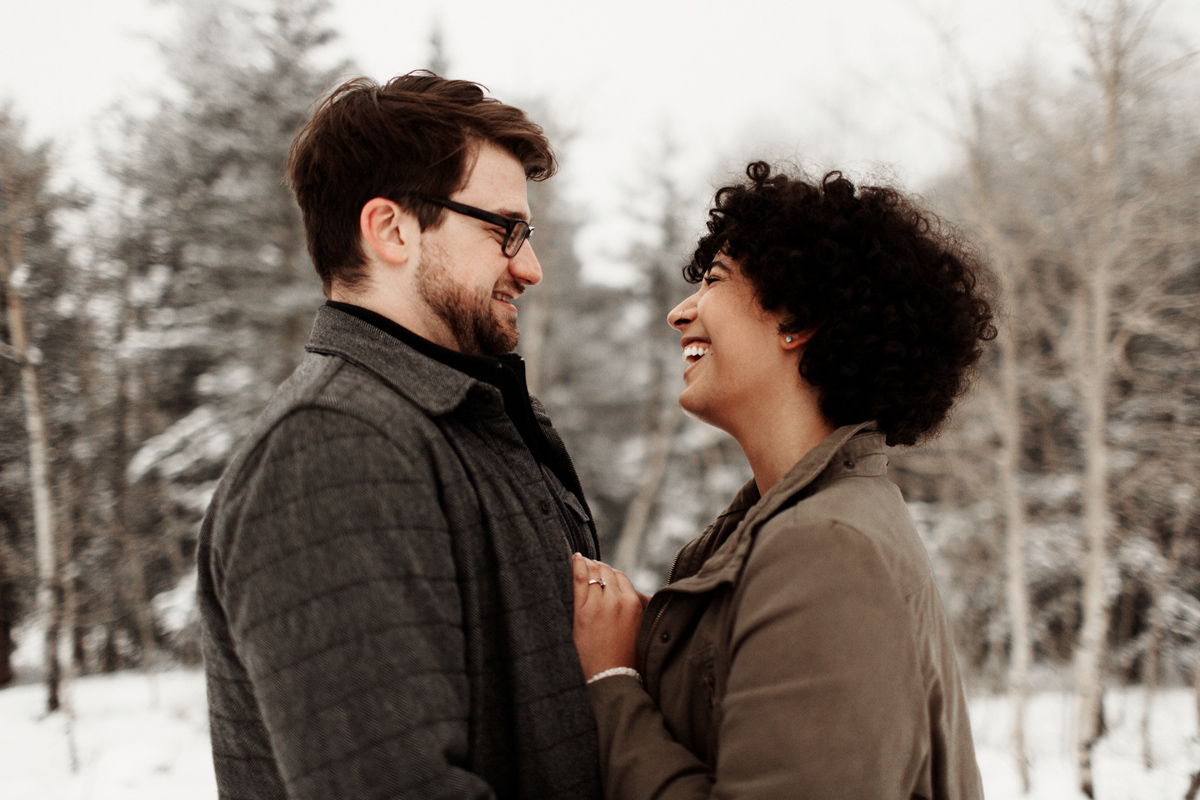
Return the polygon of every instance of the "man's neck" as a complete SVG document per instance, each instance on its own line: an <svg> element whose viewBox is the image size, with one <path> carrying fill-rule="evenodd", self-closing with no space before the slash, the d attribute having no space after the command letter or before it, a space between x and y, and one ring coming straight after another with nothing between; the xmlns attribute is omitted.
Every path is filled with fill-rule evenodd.
<svg viewBox="0 0 1200 800"><path fill-rule="evenodd" d="M344 303L371 311L391 321L426 340L448 349L461 352L458 342L444 322L433 316L420 314L411 304L398 301L384 292L373 287L365 291L349 289L335 282L330 288L328 296L331 301Z"/></svg>

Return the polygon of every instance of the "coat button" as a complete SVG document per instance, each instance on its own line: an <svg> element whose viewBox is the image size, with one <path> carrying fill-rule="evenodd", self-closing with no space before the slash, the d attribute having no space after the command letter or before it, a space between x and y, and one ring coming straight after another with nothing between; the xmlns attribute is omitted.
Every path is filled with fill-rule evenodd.
<svg viewBox="0 0 1200 800"><path fill-rule="evenodd" d="M851 460L844 461L844 466L849 469L853 469L855 466L855 462Z"/></svg>
<svg viewBox="0 0 1200 800"><path fill-rule="evenodd" d="M664 643L669 643L671 636L669 632L663 632L661 636L661 641Z"/></svg>
<svg viewBox="0 0 1200 800"><path fill-rule="evenodd" d="M543 515L548 515L550 512L550 505L548 501L542 500L539 505L540 510Z"/></svg>

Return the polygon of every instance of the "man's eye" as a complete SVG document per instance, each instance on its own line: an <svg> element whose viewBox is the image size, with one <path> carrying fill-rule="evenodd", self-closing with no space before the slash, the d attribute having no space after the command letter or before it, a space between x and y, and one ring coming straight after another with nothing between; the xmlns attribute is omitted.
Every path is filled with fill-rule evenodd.
<svg viewBox="0 0 1200 800"><path fill-rule="evenodd" d="M705 285L711 285L720 279L710 274L705 274L702 279Z"/></svg>

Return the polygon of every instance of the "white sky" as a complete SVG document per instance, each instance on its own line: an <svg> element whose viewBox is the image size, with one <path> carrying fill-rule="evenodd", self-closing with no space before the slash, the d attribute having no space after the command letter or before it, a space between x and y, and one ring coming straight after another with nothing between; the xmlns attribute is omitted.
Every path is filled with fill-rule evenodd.
<svg viewBox="0 0 1200 800"><path fill-rule="evenodd" d="M574 131L558 181L587 221L579 249L593 278L621 279L620 256L646 228L636 221L639 199L647 203L648 172L661 162L667 137L678 147L666 167L697 199L696 221L719 171L758 154L888 173L915 189L954 158L949 97L956 80L929 20L954 31L971 70L986 82L1030 56L1056 72L1069 68L1074 53L1058 3L1050 0L639 0L579 2L568 0L425 0L335 0L328 22L342 35L329 49L330 57L350 57L369 76L381 79L427 65L432 20L441 19L452 76L480 81L501 99L525 106L540 100L560 127ZM166 81L154 39L171 33L175 11L154 0L0 0L0 100L11 100L35 137L58 141L64 175L88 185L99 175L93 144L99 118L116 103L140 109ZM1200 2L1169 0L1160 17L1167 29L1200 46Z"/></svg>

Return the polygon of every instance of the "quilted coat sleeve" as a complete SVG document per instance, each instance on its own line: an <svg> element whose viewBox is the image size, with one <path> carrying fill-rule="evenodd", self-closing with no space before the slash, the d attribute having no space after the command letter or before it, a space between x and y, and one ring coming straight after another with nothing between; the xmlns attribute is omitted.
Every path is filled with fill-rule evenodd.
<svg viewBox="0 0 1200 800"><path fill-rule="evenodd" d="M491 788L463 767L468 749L468 698L460 604L450 534L429 457L418 445L390 441L365 422L337 411L307 407L283 419L248 462L231 496L230 519L213 552L214 585L238 656L246 670L289 798L493 797Z"/></svg>

